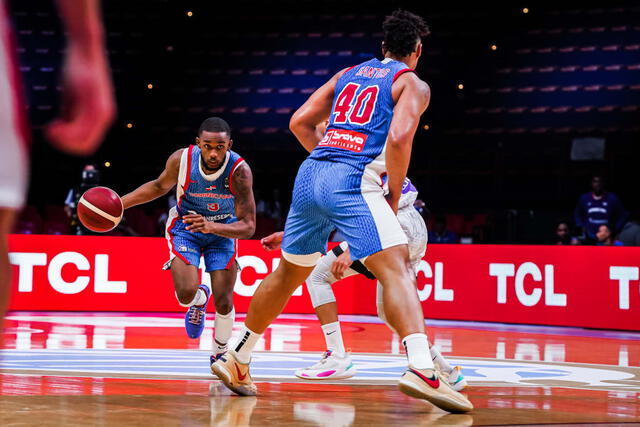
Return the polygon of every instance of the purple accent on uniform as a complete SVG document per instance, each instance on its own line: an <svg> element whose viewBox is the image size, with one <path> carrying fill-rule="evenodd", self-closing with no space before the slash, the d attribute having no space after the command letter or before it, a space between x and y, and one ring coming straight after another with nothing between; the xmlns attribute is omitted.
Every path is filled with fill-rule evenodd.
<svg viewBox="0 0 640 427"><path fill-rule="evenodd" d="M332 370L328 371L322 372L317 375L319 377L327 377L334 374L336 372L335 370Z"/></svg>
<svg viewBox="0 0 640 427"><path fill-rule="evenodd" d="M416 188L412 183L409 178L405 178L402 189L402 194L406 194L410 192L419 192ZM388 176L387 174L384 174L381 178L383 185L386 185Z"/></svg>
<svg viewBox="0 0 640 427"><path fill-rule="evenodd" d="M402 194L406 194L410 192L417 192L417 190L415 187L408 178L406 178L403 184Z"/></svg>

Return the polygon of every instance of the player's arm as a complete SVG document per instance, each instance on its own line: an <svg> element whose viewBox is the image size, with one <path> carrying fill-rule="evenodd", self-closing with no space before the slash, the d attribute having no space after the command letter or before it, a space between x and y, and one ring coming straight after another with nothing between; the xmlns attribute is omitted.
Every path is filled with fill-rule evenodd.
<svg viewBox="0 0 640 427"><path fill-rule="evenodd" d="M62 95L61 117L52 122L46 129L46 133L52 144L72 154L87 155L95 151L115 116L115 104L109 67L104 44L104 32L101 20L99 0L58 0L56 1L68 38L68 42L62 76L63 96Z"/></svg>
<svg viewBox="0 0 640 427"><path fill-rule="evenodd" d="M336 74L327 82L313 93L307 100L293 115L290 121L290 129L305 149L310 153L314 149L323 137L326 128L323 124L330 116L336 84L339 78L343 75L345 70L342 70Z"/></svg>
<svg viewBox="0 0 640 427"><path fill-rule="evenodd" d="M252 237L255 232L256 220L256 209L253 191L252 187L253 183L253 176L250 168L245 162L242 165L238 166L231 178L232 182L232 187L235 193L235 214L238 221L227 224L219 223L205 220L203 216L195 214L187 215L183 216L183 222L189 224L185 229L195 232L210 233L225 237L236 239L248 239Z"/></svg>
<svg viewBox="0 0 640 427"><path fill-rule="evenodd" d="M407 173L410 161L413 139L422 114L428 106L430 98L430 90L428 85L422 81L413 73L405 73L393 84L398 85L395 89L400 92L395 105L392 120L389 131L386 152L386 160L389 194L387 198L393 210L397 214L398 204L401 194L403 183Z"/></svg>
<svg viewBox="0 0 640 427"><path fill-rule="evenodd" d="M165 168L162 172L159 177L142 185L133 191L122 197L122 202L125 209L151 201L164 195L170 191L177 183L181 158L183 150L178 150L169 157L166 163Z"/></svg>

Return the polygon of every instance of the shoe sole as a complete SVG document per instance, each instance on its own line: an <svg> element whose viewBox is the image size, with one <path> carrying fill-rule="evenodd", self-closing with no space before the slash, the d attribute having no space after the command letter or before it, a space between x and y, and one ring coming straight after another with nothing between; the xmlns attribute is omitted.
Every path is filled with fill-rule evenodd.
<svg viewBox="0 0 640 427"><path fill-rule="evenodd" d="M428 401L438 407L446 411L453 413L464 413L473 410L473 406L468 405L433 389L433 393L426 392L413 383L408 381L405 381L401 379L398 384L398 386L401 392L411 397Z"/></svg>
<svg viewBox="0 0 640 427"><path fill-rule="evenodd" d="M357 369L352 369L346 371L343 373L337 375L333 375L325 377L320 377L302 376L295 372L294 375L299 378L305 380L321 381L326 380L330 380L347 379L352 377L357 374Z"/></svg>
<svg viewBox="0 0 640 427"><path fill-rule="evenodd" d="M242 396L256 396L257 392L253 390L247 388L243 386L236 386L232 385L231 381L231 377L228 371L223 367L219 365L214 363L211 367L211 372L215 375L221 380L226 387L235 393Z"/></svg>

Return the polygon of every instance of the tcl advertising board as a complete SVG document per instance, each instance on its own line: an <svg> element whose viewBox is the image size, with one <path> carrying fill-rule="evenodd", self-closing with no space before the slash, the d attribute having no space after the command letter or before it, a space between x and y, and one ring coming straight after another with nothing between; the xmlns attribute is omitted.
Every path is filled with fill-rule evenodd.
<svg viewBox="0 0 640 427"><path fill-rule="evenodd" d="M418 273L418 293L426 318L640 330L640 248L489 245L430 245ZM168 258L168 249L164 238L12 235L10 239L10 261L13 266L10 310L86 311L182 311L175 298L170 272L161 269ZM263 251L258 241L239 241L237 259L242 268L235 285L234 304L238 312L246 312L251 297L260 283L280 263L280 253ZM375 282L359 275L336 283L334 289L341 314L375 314ZM300 286L285 308L285 313L313 313L306 286ZM202 273L203 282L208 280L208 273Z"/></svg>

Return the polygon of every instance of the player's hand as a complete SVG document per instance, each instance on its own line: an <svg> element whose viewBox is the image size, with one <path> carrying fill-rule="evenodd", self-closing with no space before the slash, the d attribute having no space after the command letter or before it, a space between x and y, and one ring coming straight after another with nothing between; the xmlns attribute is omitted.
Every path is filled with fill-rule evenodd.
<svg viewBox="0 0 640 427"><path fill-rule="evenodd" d="M350 255L348 247L333 263L331 268L331 272L337 280L341 280L343 277L346 270L351 267L352 261Z"/></svg>
<svg viewBox="0 0 640 427"><path fill-rule="evenodd" d="M391 194L384 196L392 209L395 215L397 215L398 211L399 201L399 197L392 197Z"/></svg>
<svg viewBox="0 0 640 427"><path fill-rule="evenodd" d="M280 249L283 238L284 232L277 232L265 237L260 241L262 246L264 250L271 251Z"/></svg>
<svg viewBox="0 0 640 427"><path fill-rule="evenodd" d="M63 88L61 112L61 116L48 125L45 131L48 138L54 146L68 153L78 155L88 155L93 153L98 147L115 116L116 109L111 78L109 68L103 46L99 46L89 49L83 49L71 43L68 50L63 71L62 84Z"/></svg>
<svg viewBox="0 0 640 427"><path fill-rule="evenodd" d="M211 233L213 232L212 226L216 224L206 220L202 215L196 214L189 214L182 217L182 219L185 224L189 224L185 229L192 232Z"/></svg>

